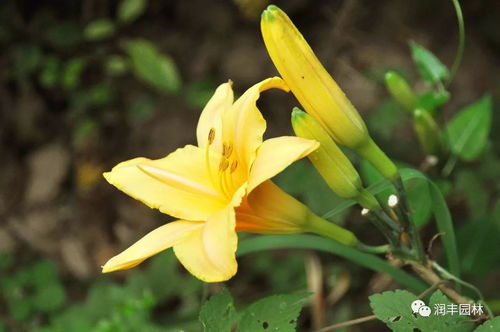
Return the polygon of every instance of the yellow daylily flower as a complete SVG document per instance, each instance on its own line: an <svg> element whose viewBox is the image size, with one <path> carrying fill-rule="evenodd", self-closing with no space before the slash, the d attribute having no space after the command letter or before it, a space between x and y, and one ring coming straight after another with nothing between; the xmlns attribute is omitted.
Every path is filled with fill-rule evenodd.
<svg viewBox="0 0 500 332"><path fill-rule="evenodd" d="M353 233L337 225L320 218L304 205L294 198L286 193L271 181L269 180L256 187L250 195L245 198L240 206L236 208L236 228L238 232L249 232L263 234L290 234L304 232L310 232L331 238L345 245L350 246L360 245Z"/></svg>
<svg viewBox="0 0 500 332"><path fill-rule="evenodd" d="M315 117L334 139L339 143L356 151L372 163L386 178L393 179L397 177L397 169L390 159L381 151L369 135L365 123L355 108L345 94L322 65L305 39L287 15L275 5L271 5L262 13L261 24L262 36L268 52L276 68L300 103L308 113Z"/></svg>
<svg viewBox="0 0 500 332"><path fill-rule="evenodd" d="M204 109L198 122L197 133L198 146L188 145L161 159L136 158L119 164L103 175L107 181L126 193L150 206L180 219L155 229L120 254L110 259L103 267L103 273L134 267L152 255L171 247L184 267L199 279L209 282L228 280L238 271L235 256L237 245L236 222L241 202L252 202L252 191L296 160L304 157L318 147L318 142L297 137L279 137L262 141L267 124L255 104L262 91L273 88L289 91L281 78L274 77L263 81L253 86L234 102L231 82L220 85ZM344 242L349 242L347 233ZM261 197L265 200L265 192Z"/></svg>

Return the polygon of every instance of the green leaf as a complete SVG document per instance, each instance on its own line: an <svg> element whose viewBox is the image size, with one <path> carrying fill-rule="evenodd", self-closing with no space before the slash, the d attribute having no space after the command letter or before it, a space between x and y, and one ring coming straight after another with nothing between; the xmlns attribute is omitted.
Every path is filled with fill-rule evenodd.
<svg viewBox="0 0 500 332"><path fill-rule="evenodd" d="M485 276L494 269L500 258L500 251L491 249L496 247L500 236L500 198L496 203L489 213L485 214L483 217L466 223L460 227L457 233L457 238L461 254L461 266L463 270L474 277L481 278Z"/></svg>
<svg viewBox="0 0 500 332"><path fill-rule="evenodd" d="M364 267L377 272L386 273L403 285L418 292L425 290L426 286L423 282L404 271L389 264L384 260L375 255L362 252L356 249L341 244L332 240L312 235L300 234L302 235L268 235L255 237L241 241L238 247L237 255L239 256L254 252L258 252L264 250L271 250L288 248L301 249L311 249L321 251L340 256L344 258L352 261Z"/></svg>
<svg viewBox="0 0 500 332"><path fill-rule="evenodd" d="M181 80L176 66L171 58L159 53L154 45L148 41L139 39L127 41L125 47L132 61L133 68L135 75L161 92L170 93L174 93L178 92L181 86Z"/></svg>
<svg viewBox="0 0 500 332"><path fill-rule="evenodd" d="M486 145L491 126L492 110L492 104L490 95L485 95L482 98L458 112L449 123L446 129L449 139L449 144L452 152L460 158L464 160L469 161L476 159L482 152Z"/></svg>
<svg viewBox="0 0 500 332"><path fill-rule="evenodd" d="M447 306L453 304L440 291L436 291L431 297L428 306L431 310L431 315L428 317L424 317L417 313L413 314L411 306L412 302L418 298L413 294L404 290L396 290L370 296L370 305L377 318L387 324L388 327L397 332L412 332L417 329L423 332L445 331L462 332L472 331L473 323L464 321L470 320L470 317L456 314L438 315L435 312L435 306L441 304Z"/></svg>
<svg viewBox="0 0 500 332"><path fill-rule="evenodd" d="M74 90L79 85L80 81L80 76L83 71L85 67L86 61L82 58L73 58L67 62L63 71L62 78L62 84L65 89L70 90Z"/></svg>
<svg viewBox="0 0 500 332"><path fill-rule="evenodd" d="M92 105L100 106L108 104L112 101L114 92L112 86L109 82L104 81L95 85L88 89L88 102Z"/></svg>
<svg viewBox="0 0 500 332"><path fill-rule="evenodd" d="M421 173L419 172L421 179L427 181L431 200L433 202L432 207L433 213L437 226L439 232L443 234L441 238L443 243L449 269L455 276L459 277L460 273L458 253L457 249L455 233L451 215L445 199L442 194L439 187Z"/></svg>
<svg viewBox="0 0 500 332"><path fill-rule="evenodd" d="M427 183L423 181L416 180L409 180L407 187L408 198L412 212L412 217L413 221L418 228L426 224L429 220L430 216L432 212L432 202L430 197L429 190Z"/></svg>
<svg viewBox="0 0 500 332"><path fill-rule="evenodd" d="M44 60L42 64L42 69L39 76L40 84L45 87L49 88L54 86L58 83L60 76L60 71L61 63L59 59L54 56L47 56Z"/></svg>
<svg viewBox="0 0 500 332"><path fill-rule="evenodd" d="M108 74L112 76L117 76L121 75L127 71L128 67L128 63L126 59L121 56L117 55L111 55L106 59L105 66L107 74Z"/></svg>
<svg viewBox="0 0 500 332"><path fill-rule="evenodd" d="M237 317L237 315L231 295L227 289L224 289L212 296L208 301L204 303L199 314L199 318L205 332L231 332L232 327Z"/></svg>
<svg viewBox="0 0 500 332"><path fill-rule="evenodd" d="M481 180L481 175L477 171L467 170L465 169L456 174L455 183L456 190L462 194L465 199L469 217L474 220L483 216L486 212L489 201L489 194L486 185Z"/></svg>
<svg viewBox="0 0 500 332"><path fill-rule="evenodd" d="M500 331L500 316L497 316L485 322L474 330L474 332L493 332Z"/></svg>
<svg viewBox="0 0 500 332"><path fill-rule="evenodd" d="M6 270L11 266L14 261L13 256L11 253L7 252L4 252L0 253L0 271L5 270ZM0 285L1 287L1 283L0 281ZM1 282L1 278L0 280Z"/></svg>
<svg viewBox="0 0 500 332"><path fill-rule="evenodd" d="M240 321L237 332L256 332L261 331L268 332L272 331L287 332L291 332L295 331L298 316L307 298L311 294L308 292L299 292L299 293L283 295L277 295L265 298L255 302L248 307L244 312Z"/></svg>
<svg viewBox="0 0 500 332"><path fill-rule="evenodd" d="M411 40L410 45L413 60L417 66L417 67L422 78L426 81L430 83L435 83L449 77L449 72L447 68L441 62L436 56L422 46L412 41Z"/></svg>
<svg viewBox="0 0 500 332"><path fill-rule="evenodd" d="M437 109L448 101L450 97L450 93L445 90L437 92L433 91L424 93L419 97L416 108L428 110L431 114L435 115Z"/></svg>
<svg viewBox="0 0 500 332"><path fill-rule="evenodd" d="M48 261L39 261L36 263L31 268L30 274L32 278L31 282L38 287L42 288L49 284L52 284L53 282L58 280L58 277L56 268L53 264Z"/></svg>
<svg viewBox="0 0 500 332"><path fill-rule="evenodd" d="M111 20L107 19L99 19L91 22L85 27L84 32L84 36L86 40L93 41L101 40L110 37L114 34L116 29L115 24Z"/></svg>
<svg viewBox="0 0 500 332"><path fill-rule="evenodd" d="M147 0L122 0L118 8L118 18L119 22L124 23L129 23L133 21L137 18L143 13L146 8Z"/></svg>
<svg viewBox="0 0 500 332"><path fill-rule="evenodd" d="M51 312L55 311L60 308L65 302L66 298L65 291L63 287L60 283L56 282L52 282L39 289L36 293L33 300L34 306L39 310L45 312Z"/></svg>

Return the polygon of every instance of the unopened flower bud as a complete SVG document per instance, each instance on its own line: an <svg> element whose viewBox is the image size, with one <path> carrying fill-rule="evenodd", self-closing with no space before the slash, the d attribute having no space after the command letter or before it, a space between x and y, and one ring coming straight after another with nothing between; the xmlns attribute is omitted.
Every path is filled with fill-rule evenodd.
<svg viewBox="0 0 500 332"><path fill-rule="evenodd" d="M411 112L415 109L418 100L417 97L405 79L396 72L394 71L390 71L385 74L385 80L386 86L393 98L407 110L407 111Z"/></svg>
<svg viewBox="0 0 500 332"><path fill-rule="evenodd" d="M305 39L286 14L276 6L271 5L262 13L261 24L261 29L264 41L269 54L278 71L288 86L305 110L318 121L338 143L354 150L369 161L387 178L393 180L397 178L398 174L397 169L390 159L382 152L369 136L365 123L353 105L320 62Z"/></svg>
<svg viewBox="0 0 500 332"><path fill-rule="evenodd" d="M379 206L375 198L362 187L360 176L349 160L322 126L311 116L295 107L292 113L292 126L297 136L310 139L314 139L320 143L320 147L307 156L330 188L340 197L358 201L362 206L371 210L378 210Z"/></svg>

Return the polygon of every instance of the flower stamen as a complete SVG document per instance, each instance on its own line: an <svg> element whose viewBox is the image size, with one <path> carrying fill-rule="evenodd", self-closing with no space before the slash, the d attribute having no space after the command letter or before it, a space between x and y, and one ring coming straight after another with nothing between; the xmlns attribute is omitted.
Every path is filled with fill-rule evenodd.
<svg viewBox="0 0 500 332"><path fill-rule="evenodd" d="M208 175L212 184L213 188L217 188L217 186L212 173L210 159L210 147L213 143L215 138L215 128L211 128L208 135L208 143L205 148L205 158L206 166L208 171Z"/></svg>
<svg viewBox="0 0 500 332"><path fill-rule="evenodd" d="M230 172L231 174L235 172L236 170L238 165L238 161L236 160L235 160L231 163Z"/></svg>

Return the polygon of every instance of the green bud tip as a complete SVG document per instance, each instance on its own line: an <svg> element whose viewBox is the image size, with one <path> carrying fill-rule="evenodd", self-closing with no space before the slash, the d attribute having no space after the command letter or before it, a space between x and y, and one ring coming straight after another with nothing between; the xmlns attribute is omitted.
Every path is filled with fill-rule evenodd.
<svg viewBox="0 0 500 332"><path fill-rule="evenodd" d="M385 76L385 81L387 82L392 80L397 74L396 74L392 71L390 71L386 73Z"/></svg>
<svg viewBox="0 0 500 332"><path fill-rule="evenodd" d="M291 116L292 122L299 119L300 118L305 116L306 114L306 112L302 111L300 108L296 107L294 107L292 111Z"/></svg>
<svg viewBox="0 0 500 332"><path fill-rule="evenodd" d="M272 12L273 11L279 10L279 8L277 6L273 5L269 5L266 10L263 11L261 17L262 20L266 20L271 21L275 19L275 17Z"/></svg>

